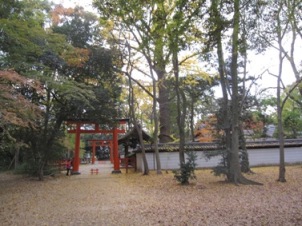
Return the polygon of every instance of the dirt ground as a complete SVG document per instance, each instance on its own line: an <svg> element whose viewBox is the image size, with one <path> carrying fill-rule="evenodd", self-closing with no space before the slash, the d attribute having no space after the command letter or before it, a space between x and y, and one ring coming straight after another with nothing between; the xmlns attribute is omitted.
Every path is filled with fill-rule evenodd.
<svg viewBox="0 0 302 226"><path fill-rule="evenodd" d="M173 226L188 225L208 225L213 226L236 225L240 226L249 225L253 226L268 225L277 226L302 225L302 165L287 167L286 176L288 182L284 183L275 182L278 175L278 168L272 167L253 168L255 174L246 176L249 178L265 184L261 186L237 186L223 182L223 178L213 176L209 170L200 170L196 172L197 180L189 186L180 186L173 178L173 173L164 171L162 175L157 175L153 172L148 176L143 176L139 173L133 173L132 169L128 174L124 172L118 175L110 174L67 176L63 174L52 177L48 177L42 182L32 178L28 178L5 173L0 174L0 225L6 226L19 225L83 225L126 226L169 225Z"/></svg>

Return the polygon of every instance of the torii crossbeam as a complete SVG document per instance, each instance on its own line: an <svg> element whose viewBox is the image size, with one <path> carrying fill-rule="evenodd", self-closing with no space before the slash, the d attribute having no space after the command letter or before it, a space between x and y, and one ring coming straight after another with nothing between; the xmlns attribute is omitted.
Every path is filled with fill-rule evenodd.
<svg viewBox="0 0 302 226"><path fill-rule="evenodd" d="M73 126L75 128L71 129L68 129L68 133L75 134L75 147L73 164L73 168L72 173L75 174L80 174L79 168L80 162L80 135L83 134L106 134L111 133L112 135L112 139L113 159L114 169L111 173L121 173L120 168L119 158L118 151L118 134L121 133L125 133L125 129L120 129L116 127L113 128L109 130L104 130L99 128L99 124L85 121L67 121L67 125L69 126ZM119 121L119 125L126 125L127 119L120 119ZM90 125L94 128L92 129L83 129L82 126L84 125Z"/></svg>

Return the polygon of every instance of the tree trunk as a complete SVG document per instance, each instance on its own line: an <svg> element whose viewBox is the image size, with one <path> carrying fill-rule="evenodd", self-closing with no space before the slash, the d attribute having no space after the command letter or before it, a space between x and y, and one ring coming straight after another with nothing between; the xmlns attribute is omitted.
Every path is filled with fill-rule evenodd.
<svg viewBox="0 0 302 226"><path fill-rule="evenodd" d="M161 174L161 164L159 155L158 144L158 131L159 125L157 113L157 102L156 85L156 81L154 77L152 72L151 71L152 76L153 92L153 107L152 105L153 110L154 126L153 143L154 141L154 150L156 158L156 160L157 174Z"/></svg>
<svg viewBox="0 0 302 226"><path fill-rule="evenodd" d="M41 155L38 161L38 173L37 171L38 175L38 179L41 181L44 180L44 171L45 161ZM43 151L42 153L44 153Z"/></svg>
<svg viewBox="0 0 302 226"><path fill-rule="evenodd" d="M239 119L240 110L238 92L238 74L237 70L238 66L238 44L240 17L240 0L234 0L234 12L233 23L232 46L231 66L232 90L232 98L231 102L232 106L231 124L232 132L231 136L232 140L232 147L230 151L230 167L229 176L230 182L237 184L261 184L256 182L251 181L242 176L240 167L239 156L239 145L240 123L240 117Z"/></svg>
<svg viewBox="0 0 302 226"><path fill-rule="evenodd" d="M279 148L279 155L280 159L279 166L279 176L278 181L281 182L286 182L285 175L285 163L284 148L284 144L283 123L282 119L281 94L281 87L282 77L281 79L282 73L283 63L282 44L282 40L280 20L280 14L282 9L281 4L278 11L278 16L277 20L278 26L278 30L277 28L278 34L279 54L279 70L277 80L277 109L278 127L278 131L279 143L280 147Z"/></svg>
<svg viewBox="0 0 302 226"><path fill-rule="evenodd" d="M185 144L185 133L184 129L185 125L184 121L185 115L185 111L186 107L184 102L185 98L184 95L181 95L181 91L179 79L179 67L178 62L177 49L173 47L173 57L172 55L173 68L175 79L175 86L177 102L177 122L179 133L179 155L180 165L184 164L185 162L185 152L184 148Z"/></svg>
<svg viewBox="0 0 302 226"><path fill-rule="evenodd" d="M238 47L239 25L239 21L240 15L239 8L240 0L234 0L234 11L233 24L232 47L232 56L231 67L232 89L231 110L232 114L231 115L232 147L230 151L230 177L229 175L230 180L236 184L240 182L240 175L241 173L239 161L239 113L238 84L238 74L237 70L238 64Z"/></svg>
<svg viewBox="0 0 302 226"><path fill-rule="evenodd" d="M194 101L192 100L190 104L190 133L191 141L193 142L195 141L194 130Z"/></svg>
<svg viewBox="0 0 302 226"><path fill-rule="evenodd" d="M179 132L180 138L180 142L179 147L182 152L185 153L185 123L186 111L187 103L185 94L183 90L180 90L180 95L182 104L181 104L180 108L182 108L181 111L182 111L180 117L180 128ZM185 163L185 159L184 160L183 162ZM183 158L185 158L185 157L183 155Z"/></svg>
<svg viewBox="0 0 302 226"><path fill-rule="evenodd" d="M150 66L150 74L152 79L153 95L153 103L152 107L154 123L154 131L153 138L154 150L156 158L156 160L157 174L161 174L161 165L158 147L158 141L159 123L161 126L161 123L163 122L159 121L157 111L157 101L161 102L157 99L157 81L155 77L151 66L152 64L150 60L150 58L148 58L148 63ZM157 73L158 79L160 78L159 74L160 74L162 79L164 79L164 68L165 68L164 64L161 65L162 69L163 70L155 70ZM168 117L170 115L166 115L163 117ZM158 88L159 90L159 86L158 84ZM160 115L162 114L160 113L159 113Z"/></svg>
<svg viewBox="0 0 302 226"><path fill-rule="evenodd" d="M15 156L14 157L15 163L14 161L15 165L14 163L14 168L16 171L19 165L19 160L20 148L19 144L17 144L16 149Z"/></svg>
<svg viewBox="0 0 302 226"><path fill-rule="evenodd" d="M153 13L153 22L156 27L153 36L154 46L154 50L152 55L154 56L152 61L153 63L149 62L149 65L153 65L153 69L157 75L158 98L159 110L159 143L165 143L173 141L170 136L170 132L169 101L169 89L167 84L166 71L167 60L164 48L165 44L165 35L164 31L166 30L166 23L165 16L167 16L167 12L165 10L163 6L162 8L163 3L159 3L157 8ZM155 78L152 76L153 80ZM151 54L148 55L151 56Z"/></svg>
<svg viewBox="0 0 302 226"><path fill-rule="evenodd" d="M142 152L143 162L144 166L144 170L143 175L147 175L149 174L149 170L148 163L146 157L144 144L142 132L142 129L140 125L138 125L136 120L134 120L135 127L138 133L140 145Z"/></svg>
<svg viewBox="0 0 302 226"><path fill-rule="evenodd" d="M222 125L220 125L222 128L224 132L224 141L226 152L226 163L225 163L228 170L229 170L230 166L230 161L231 143L232 145L231 138L231 133L230 112L229 107L228 90L225 69L224 57L223 53L222 40L222 33L223 27L219 26L217 29L216 35L215 37L217 41L217 45L218 65L218 69L219 73L222 92L223 96L222 100L223 100L221 108L222 108L222 117L221 115L222 121ZM215 1L212 1L213 8L213 12L215 17L215 21L221 26L222 22L220 18L220 14L218 10L217 0L213 0ZM230 174L228 172L227 174L227 178L229 182L230 181L230 177L229 179Z"/></svg>
<svg viewBox="0 0 302 226"><path fill-rule="evenodd" d="M240 128L240 139L239 139L241 150L241 172L246 173L252 173L252 172L249 165L249 158L246 146L246 140L245 138L243 128L241 123Z"/></svg>
<svg viewBox="0 0 302 226"><path fill-rule="evenodd" d="M135 115L134 102L134 95L131 78L131 76L130 74L128 75L129 79L129 98L130 104L129 102L130 107L130 111L133 119L133 123L136 130L138 134L140 145L142 153L142 156L144 167L143 175L147 175L149 174L149 170L148 163L146 157L143 138L142 131L142 129L140 125L138 125L137 120Z"/></svg>
<svg viewBox="0 0 302 226"><path fill-rule="evenodd" d="M170 135L170 120L169 91L167 82L165 77L165 73L163 71L159 71L157 72L158 80L158 93L159 113L159 141L161 143L165 143L173 141L173 140Z"/></svg>

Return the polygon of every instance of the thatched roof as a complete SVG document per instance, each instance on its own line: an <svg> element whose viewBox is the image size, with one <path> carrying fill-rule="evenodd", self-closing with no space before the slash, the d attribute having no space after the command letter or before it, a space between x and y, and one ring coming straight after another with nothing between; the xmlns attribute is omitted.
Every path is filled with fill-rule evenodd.
<svg viewBox="0 0 302 226"><path fill-rule="evenodd" d="M137 130L134 128L131 130L123 136L122 137L118 139L118 144L123 144L131 142L132 140L136 140L138 141L139 139ZM149 135L143 130L142 129L143 140L149 142L151 142L152 139L150 135Z"/></svg>

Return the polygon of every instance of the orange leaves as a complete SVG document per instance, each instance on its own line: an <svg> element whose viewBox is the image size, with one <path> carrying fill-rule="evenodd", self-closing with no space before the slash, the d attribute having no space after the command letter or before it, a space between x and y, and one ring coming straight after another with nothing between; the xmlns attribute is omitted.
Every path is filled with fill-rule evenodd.
<svg viewBox="0 0 302 226"><path fill-rule="evenodd" d="M217 124L217 120L215 116L214 115L210 115L206 120L200 121L198 122L197 127L194 132L195 137L196 137L199 142L212 142L215 140L216 134L217 132L215 128L215 124Z"/></svg>
<svg viewBox="0 0 302 226"><path fill-rule="evenodd" d="M57 4L51 13L51 18L54 25L58 25L60 23L64 21L66 16L70 16L73 12L74 14L74 9L72 8L65 8L61 5L59 4L58 6Z"/></svg>
<svg viewBox="0 0 302 226"><path fill-rule="evenodd" d="M25 78L20 76L19 74L12 70L7 70L3 71L0 71L0 80L5 80L13 82L25 83L26 81L26 79Z"/></svg>
<svg viewBox="0 0 302 226"><path fill-rule="evenodd" d="M20 93L19 88L25 87L28 89L35 89L36 91L40 91L40 86L38 82L34 80L25 78L12 70L7 70L5 71L0 71L0 106L1 104L0 113L2 122L23 127L26 127L30 125L34 125L34 120L41 114L41 109L37 106L31 102Z"/></svg>
<svg viewBox="0 0 302 226"><path fill-rule="evenodd" d="M6 89L5 88L5 85L8 84L13 84L26 85L39 91L41 90L40 85L41 84L37 81L32 79L29 79L20 75L16 72L13 70L3 70L1 71L0 72L0 86L4 86L0 88Z"/></svg>
<svg viewBox="0 0 302 226"><path fill-rule="evenodd" d="M73 48L75 49L70 49L66 51L62 54L63 59L66 61L69 66L76 67L83 67L86 62L88 61L90 52L88 49L78 48Z"/></svg>

